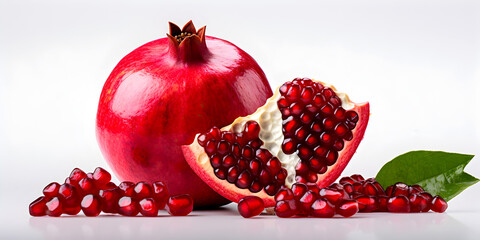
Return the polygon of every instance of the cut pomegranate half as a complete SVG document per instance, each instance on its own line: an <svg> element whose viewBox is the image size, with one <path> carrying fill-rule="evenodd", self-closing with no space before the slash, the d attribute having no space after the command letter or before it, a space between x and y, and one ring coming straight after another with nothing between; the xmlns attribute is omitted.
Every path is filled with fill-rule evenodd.
<svg viewBox="0 0 480 240"><path fill-rule="evenodd" d="M259 196L264 202L266 207L275 206L274 196L281 187L292 187L294 182L315 183L321 188L328 186L338 178L355 152L364 135L369 119L369 102L358 104L351 102L346 94L339 92L332 86L316 80L295 78L293 81L287 82L277 89L272 97L252 115L237 118L233 123L220 129L214 127L205 133L198 134L192 144L182 148L186 161L201 179L217 192L229 200L237 202L246 196Z"/></svg>

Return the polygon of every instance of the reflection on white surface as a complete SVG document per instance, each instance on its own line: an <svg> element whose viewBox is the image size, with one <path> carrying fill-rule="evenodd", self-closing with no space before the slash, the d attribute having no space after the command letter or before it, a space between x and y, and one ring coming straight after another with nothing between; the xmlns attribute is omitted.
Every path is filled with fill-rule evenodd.
<svg viewBox="0 0 480 240"><path fill-rule="evenodd" d="M413 214L369 213L360 213L350 218L315 219L311 218L303 218L283 219L268 215L263 215L250 219L245 219L239 216L235 209L236 205L232 204L219 210L195 211L191 216L183 217L170 217L163 212L161 216L156 218L136 217L125 217L110 215L104 215L94 218L79 216L56 218L45 217L37 218L30 218L29 223L30 227L47 239L98 239L104 237L114 237L118 239L246 239L252 238L267 239L307 239L312 238L319 239L326 238L331 239L470 239L474 238L473 230L456 220L448 214L427 213Z"/></svg>

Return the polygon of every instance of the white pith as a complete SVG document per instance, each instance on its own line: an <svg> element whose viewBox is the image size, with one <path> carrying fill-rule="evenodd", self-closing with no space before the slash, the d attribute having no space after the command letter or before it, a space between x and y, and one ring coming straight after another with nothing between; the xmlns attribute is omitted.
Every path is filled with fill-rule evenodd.
<svg viewBox="0 0 480 240"><path fill-rule="evenodd" d="M277 157L282 164L282 168L286 169L288 174L285 183L286 186L290 188L295 181L296 174L294 170L300 159L296 153L290 154L285 154L282 150L282 145L284 138L282 130L282 114L278 108L277 103L281 95L279 92L279 88L277 88L273 96L268 99L267 102L254 113L248 116L237 118L232 124L222 128L221 131L231 131L237 133L242 132L247 121L253 120L259 123L261 129L258 137L263 141L264 145L262 147L270 151L272 155ZM348 110L354 108L354 104L349 99L348 95L344 93L338 92L334 86L316 80L312 80L324 85L323 86L331 88L341 100L343 109Z"/></svg>

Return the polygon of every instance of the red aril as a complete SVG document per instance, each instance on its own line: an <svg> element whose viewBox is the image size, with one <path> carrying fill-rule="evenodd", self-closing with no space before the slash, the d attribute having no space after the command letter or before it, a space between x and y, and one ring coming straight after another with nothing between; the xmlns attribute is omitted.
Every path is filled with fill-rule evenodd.
<svg viewBox="0 0 480 240"><path fill-rule="evenodd" d="M357 201L353 200L344 200L338 204L336 210L336 212L344 217L350 217L357 213L359 210L359 206Z"/></svg>
<svg viewBox="0 0 480 240"><path fill-rule="evenodd" d="M167 37L152 41L134 50L119 62L106 81L99 100L96 122L97 138L101 151L120 180L153 182L158 180L158 176L162 176L163 182L169 186L169 191L174 195L188 193L193 197L196 206L218 206L230 202L212 190L193 172L185 161L180 147L193 141L196 133L205 131L214 125L221 126L227 125L237 117L252 113L273 94L264 73L252 57L238 47L227 41L205 35L205 26L197 30L191 21L181 29L176 25L170 22L170 32Z"/></svg>
<svg viewBox="0 0 480 240"><path fill-rule="evenodd" d="M46 213L48 216L57 217L58 217L63 213L62 204L61 200L57 197L53 197L45 203L46 207Z"/></svg>
<svg viewBox="0 0 480 240"><path fill-rule="evenodd" d="M81 202L81 206L82 210L86 216L90 217L94 217L99 215L101 211L101 202L100 198L97 195L89 194L85 196L84 196Z"/></svg>
<svg viewBox="0 0 480 240"><path fill-rule="evenodd" d="M70 174L69 179L70 184L74 185L76 187L79 182L79 181L86 177L87 175L84 171L78 168L74 168Z"/></svg>
<svg viewBox="0 0 480 240"><path fill-rule="evenodd" d="M338 92L333 86L315 80L298 78L282 85L266 103L251 115L238 118L231 124L220 129L215 127L198 135L191 145L183 147L185 158L191 167L204 182L228 199L237 202L244 197L252 195L262 198L267 208L275 205L274 196L281 187L291 187L295 182L304 183L314 183L323 188L329 186L341 173L353 155L363 137L369 118L369 103L357 104L351 102L346 94Z"/></svg>
<svg viewBox="0 0 480 240"><path fill-rule="evenodd" d="M434 197L431 203L431 210L435 212L441 213L445 212L448 207L448 205L446 201L438 195Z"/></svg>
<svg viewBox="0 0 480 240"><path fill-rule="evenodd" d="M134 198L138 200L145 199L143 198L148 198L152 196L152 189L151 185L145 182L139 182L135 185L134 192Z"/></svg>
<svg viewBox="0 0 480 240"><path fill-rule="evenodd" d="M354 199L358 202L360 212L371 212L376 210L377 209L376 198L373 196L361 196Z"/></svg>
<svg viewBox="0 0 480 240"><path fill-rule="evenodd" d="M154 217L158 215L158 208L154 199L152 198L146 198L139 201L139 205L140 213L144 216L150 217Z"/></svg>
<svg viewBox="0 0 480 240"><path fill-rule="evenodd" d="M398 196L391 197L388 201L387 206L388 211L391 212L406 213L410 212L410 205L409 200L406 196L402 195L398 195Z"/></svg>
<svg viewBox="0 0 480 240"><path fill-rule="evenodd" d="M52 198L58 195L59 187L60 189L60 184L56 182L53 182L49 184L43 189L43 192L44 196Z"/></svg>
<svg viewBox="0 0 480 240"><path fill-rule="evenodd" d="M127 181L123 181L125 182L121 182L118 186L118 188L122 195L125 196L133 197L134 193L135 183Z"/></svg>
<svg viewBox="0 0 480 240"><path fill-rule="evenodd" d="M119 208L118 209L118 213L125 216L135 216L139 213L139 209L138 202L134 199L133 198L124 196L118 200L118 204Z"/></svg>
<svg viewBox="0 0 480 240"><path fill-rule="evenodd" d="M108 189L106 190L100 190L99 192L99 196L101 200L101 207L103 212L108 213L118 213L119 209L119 199L123 196L118 189Z"/></svg>
<svg viewBox="0 0 480 240"><path fill-rule="evenodd" d="M169 197L169 193L167 188L165 184L163 182L159 181L160 182L154 182L152 185L153 189L152 196L155 201L156 205L159 210L164 209Z"/></svg>
<svg viewBox="0 0 480 240"><path fill-rule="evenodd" d="M263 200L258 197L254 196L247 196L239 201L237 208L241 216L245 218L250 218L259 215L264 209L264 205Z"/></svg>
<svg viewBox="0 0 480 240"><path fill-rule="evenodd" d="M63 213L69 214L70 215L74 215L78 214L81 210L80 204L81 198L80 194L77 189L72 185L67 183L60 185L58 192L58 197L61 199L62 203Z"/></svg>
<svg viewBox="0 0 480 240"><path fill-rule="evenodd" d="M335 205L334 205L327 200L322 199L318 199L312 204L311 209L311 214L313 217L326 218L330 218L334 216L335 214Z"/></svg>
<svg viewBox="0 0 480 240"><path fill-rule="evenodd" d="M185 216L189 214L193 209L193 201L190 195L186 194L182 195L179 195L170 197L167 203L166 208L167 211L170 215L175 216Z"/></svg>
<svg viewBox="0 0 480 240"><path fill-rule="evenodd" d="M104 169L100 167L98 167L94 170L93 174L93 178L97 187L99 188L103 187L108 183L110 182L111 178L111 176L109 172Z"/></svg>
<svg viewBox="0 0 480 240"><path fill-rule="evenodd" d="M47 209L46 204L47 200L46 202L47 198L42 196L33 201L29 206L29 212L31 216L44 216L48 213L46 213Z"/></svg>
<svg viewBox="0 0 480 240"><path fill-rule="evenodd" d="M96 188L94 180L90 178L86 177L84 178L78 182L78 189L80 190L81 194L85 196L85 195L92 194L96 194L98 193L98 189Z"/></svg>
<svg viewBox="0 0 480 240"><path fill-rule="evenodd" d="M297 214L299 211L297 207L296 201L292 199L293 200L283 200L276 202L275 209L274 207L275 212L278 217L287 218L291 217Z"/></svg>

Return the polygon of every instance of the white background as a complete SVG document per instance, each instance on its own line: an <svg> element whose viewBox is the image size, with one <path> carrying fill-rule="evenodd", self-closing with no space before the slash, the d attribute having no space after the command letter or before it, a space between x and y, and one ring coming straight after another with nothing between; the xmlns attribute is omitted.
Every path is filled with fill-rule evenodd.
<svg viewBox="0 0 480 240"><path fill-rule="evenodd" d="M97 166L107 167L96 144L94 125L98 99L104 82L118 61L125 55L142 44L166 36L168 20L182 25L192 18L197 28L207 24L207 34L231 41L252 55L264 70L273 88L295 77L311 77L333 84L341 91L348 93L353 101L370 101L372 115L364 140L344 174L358 173L373 177L384 163L406 151L422 149L449 151L479 155L480 151L480 85L479 57L480 51L480 4L475 1L382 1L267 1L244 1L240 4L230 4L225 1L118 1L12 1L0 0L0 238L95 238L101 236L123 238L182 238L187 237L214 238L291 237L316 238L323 236L342 239L424 238L474 238L479 234L480 184L470 188L452 201L446 214L360 214L350 219L278 219L267 215L255 220L245 220L238 216L233 204L219 211L198 211L185 218L139 218L105 217L29 218L27 205L38 196L45 185L52 181L62 181L75 166L90 171ZM480 177L480 160L476 156L465 171Z"/></svg>

